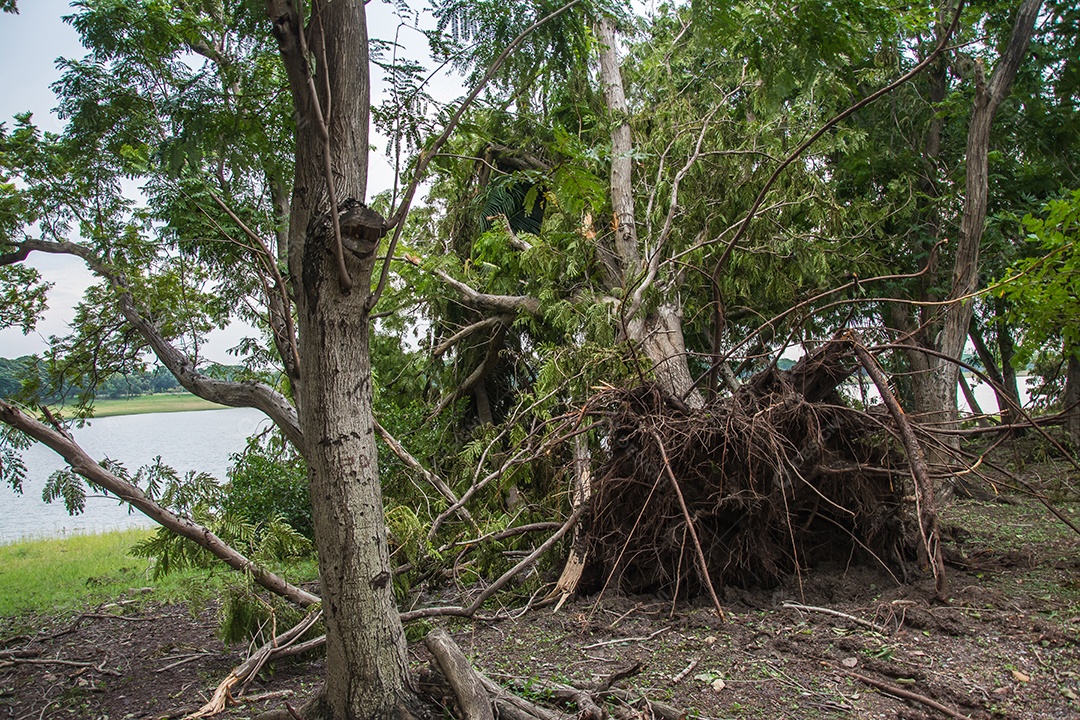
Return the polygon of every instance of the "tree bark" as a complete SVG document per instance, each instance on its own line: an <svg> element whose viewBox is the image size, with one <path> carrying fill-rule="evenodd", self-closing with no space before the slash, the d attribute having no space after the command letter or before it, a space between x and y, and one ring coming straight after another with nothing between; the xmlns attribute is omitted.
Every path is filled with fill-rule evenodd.
<svg viewBox="0 0 1080 720"><path fill-rule="evenodd" d="M668 295L658 308L644 316L629 301L632 283L641 282L644 269L638 245L637 227L632 184L632 139L627 102L617 55L614 22L609 16L602 16L595 27L600 44L599 65L601 83L611 125L611 162L610 183L615 245L621 283L617 293L622 299L622 309L634 315L623 319L628 341L638 345L652 363L656 380L670 395L683 399L692 409L704 406L703 396L694 386L687 359L681 309L671 296L672 288L665 289Z"/></svg>
<svg viewBox="0 0 1080 720"><path fill-rule="evenodd" d="M1066 413L1066 427L1072 440L1075 451L1080 452L1080 359L1078 355L1079 349L1065 347L1065 351L1068 356L1066 372L1066 381L1063 399L1063 409Z"/></svg>
<svg viewBox="0 0 1080 720"><path fill-rule="evenodd" d="M370 87L364 0L314 0L309 18L301 18L290 0L269 0L267 6L291 89L297 121L294 182L289 225L289 269L296 296L300 361L304 369L303 392L298 415L304 435L327 635L326 685L318 700L304 711L307 718L365 719L407 716L413 695L409 679L404 633L393 597L374 432L367 301L378 242L384 231L382 221L349 225L347 217L363 217L362 202L366 192ZM336 244L340 242L350 249L341 260ZM340 214L334 218L331 188Z"/></svg>
<svg viewBox="0 0 1080 720"><path fill-rule="evenodd" d="M980 245L987 213L988 195L988 160L991 128L996 111L1009 92L1029 45L1042 0L1024 0L1019 9L1008 44L988 83L981 63L976 65L976 93L967 139L965 201L957 247L950 298L954 302L946 307L939 349L949 357L960 359L969 332L974 300L970 296L978 287ZM940 406L955 419L958 366L953 363L942 363L939 368L944 380L937 385L941 393Z"/></svg>
<svg viewBox="0 0 1080 720"><path fill-rule="evenodd" d="M1013 362L1015 354L1015 345L1011 329L1008 321L1006 301L1003 297L996 297L994 302L996 337L1001 364L1002 386L1008 396L1015 402L1018 408L1021 404L1017 374ZM1015 413L1010 410L1010 417L1015 417Z"/></svg>

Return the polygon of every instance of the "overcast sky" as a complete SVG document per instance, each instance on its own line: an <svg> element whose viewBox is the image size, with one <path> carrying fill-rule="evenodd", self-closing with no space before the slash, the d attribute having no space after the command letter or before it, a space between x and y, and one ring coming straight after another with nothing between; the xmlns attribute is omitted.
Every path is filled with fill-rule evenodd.
<svg viewBox="0 0 1080 720"><path fill-rule="evenodd" d="M52 111L58 103L49 86L61 77L55 63L58 57L80 58L85 54L76 31L61 19L72 12L68 0L20 0L18 15L0 13L0 67L7 68L0 90L0 120L10 128L14 114L31 111L38 126L45 130L60 132L62 124ZM0 330L0 356L13 357L45 351L49 335L64 335L74 314L73 307L92 278L82 262L70 257L33 254L27 262L40 270L45 278L55 284L49 295L49 310L30 335L25 336L17 329ZM372 142L377 148L371 159L369 196L391 187L393 180L392 166L382 155L386 139L373 137ZM389 4L375 1L368 4L370 35L393 41L398 22ZM200 349L207 358L221 362L233 361L224 351L252 331L243 327L234 327L212 334L209 344ZM464 94L459 78L443 77L435 81L429 90L439 101L449 102ZM402 28L399 41L416 53L416 57L427 64L427 40L414 30ZM375 93L378 102L378 77L374 77Z"/></svg>

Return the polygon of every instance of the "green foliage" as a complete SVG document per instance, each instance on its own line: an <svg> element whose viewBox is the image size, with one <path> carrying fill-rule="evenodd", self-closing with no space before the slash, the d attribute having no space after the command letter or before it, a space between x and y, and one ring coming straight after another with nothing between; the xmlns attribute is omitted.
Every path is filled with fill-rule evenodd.
<svg viewBox="0 0 1080 720"><path fill-rule="evenodd" d="M182 479L173 468L162 463L159 456L154 463L139 470L133 480L163 506L208 528L224 542L259 564L278 563L307 556L313 550L310 540L291 526L284 517L277 513L254 519L226 508L229 501L229 490L219 485L215 479L204 473L189 472ZM191 568L209 568L217 562L214 556L198 544L163 527L132 549L134 555L154 560L153 573L155 578ZM242 510L250 510L238 502Z"/></svg>
<svg viewBox="0 0 1080 720"><path fill-rule="evenodd" d="M285 629L293 627L305 618L306 611L275 596L258 592L252 584L234 581L227 585L221 597L220 613L221 617L220 630L223 641L227 644L244 643L263 644L270 641ZM306 640L326 632L322 623L316 623L300 640Z"/></svg>
<svg viewBox="0 0 1080 720"><path fill-rule="evenodd" d="M86 495L82 478L70 470L57 470L49 477L42 491L42 501L49 503L61 498L69 515L78 515L84 511Z"/></svg>
<svg viewBox="0 0 1080 720"><path fill-rule="evenodd" d="M310 540L314 537L313 532L306 463L295 449L277 431L249 438L246 449L234 458L234 463L229 472L229 481L223 490L222 507L226 513L244 518L249 523L273 523L282 521L302 536Z"/></svg>
<svg viewBox="0 0 1080 720"><path fill-rule="evenodd" d="M27 449L32 443L30 438L14 428L5 425L0 430L0 483L8 486L12 491L21 494L26 476L26 467L20 451Z"/></svg>
<svg viewBox="0 0 1080 720"><path fill-rule="evenodd" d="M1025 258L1015 262L998 293L1009 300L1010 316L1023 330L1014 360L1016 367L1032 366L1035 375L1042 378L1042 382L1032 393L1044 407L1055 406L1064 395L1065 376L1064 367L1070 357L1080 357L1080 270L1080 190L1075 190L1046 204L1038 216L1027 215L1024 219L1028 246Z"/></svg>
<svg viewBox="0 0 1080 720"><path fill-rule="evenodd" d="M1016 361L1021 367L1029 362L1037 351L1052 343L1062 345L1067 353L1080 353L1080 272L1080 189L1047 203L1039 217L1028 215L1024 220L1028 242L1034 248L1031 256L1015 264L1001 292L1009 301L1025 330Z"/></svg>

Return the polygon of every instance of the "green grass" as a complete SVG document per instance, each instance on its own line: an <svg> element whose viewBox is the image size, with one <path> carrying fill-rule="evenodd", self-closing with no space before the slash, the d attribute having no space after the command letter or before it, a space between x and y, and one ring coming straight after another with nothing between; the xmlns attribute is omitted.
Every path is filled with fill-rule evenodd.
<svg viewBox="0 0 1080 720"><path fill-rule="evenodd" d="M60 539L33 540L0 546L0 617L11 617L28 613L64 613L83 606L116 598L125 591L155 585L148 578L146 560L132 557L127 553L133 544L149 535L149 530L138 529L111 533L78 535Z"/></svg>
<svg viewBox="0 0 1080 720"><path fill-rule="evenodd" d="M173 572L155 581L146 559L131 556L128 551L136 543L150 536L154 529L133 529L99 534L78 534L67 538L27 540L8 545L0 545L0 618L13 618L30 614L66 615L125 596L164 602L188 602L198 606L222 595L226 587L242 580L243 576L218 563L207 569L194 568ZM317 563L313 557L270 568L292 582L305 582L318 578Z"/></svg>
<svg viewBox="0 0 1080 720"><path fill-rule="evenodd" d="M96 399L94 405L95 417L104 417L124 415L221 409L224 407L187 393L162 393L151 395L140 396L127 399Z"/></svg>

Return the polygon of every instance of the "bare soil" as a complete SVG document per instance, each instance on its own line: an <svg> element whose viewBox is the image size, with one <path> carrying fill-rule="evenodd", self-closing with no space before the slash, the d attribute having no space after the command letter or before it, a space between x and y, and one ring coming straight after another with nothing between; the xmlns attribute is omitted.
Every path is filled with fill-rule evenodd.
<svg viewBox="0 0 1080 720"><path fill-rule="evenodd" d="M460 645L484 673L534 700L543 701L551 682L585 685L640 663L642 669L618 685L637 697L666 702L700 718L936 718L949 716L920 700L903 699L884 687L934 701L960 716L975 718L1080 718L1080 538L1037 503L1025 501L954 504L945 514L950 578L949 602L934 602L933 579L926 575L904 585L881 569L835 565L814 567L773 590L725 590L722 598L727 618L722 622L709 604L676 603L660 596L616 597L609 593L577 599L554 614L550 608L532 611L515 620L449 624ZM0 619L0 718L15 720L58 718L174 718L199 708L230 669L244 659L247 647L224 647L216 635L218 620L214 607L193 614L187 607L129 598L74 617L28 617ZM296 708L316 690L324 661L318 657L285 661L261 673L238 704L219 717L242 718L289 701ZM1080 503L1056 506L1080 525ZM411 650L418 669L429 660L421 643Z"/></svg>

